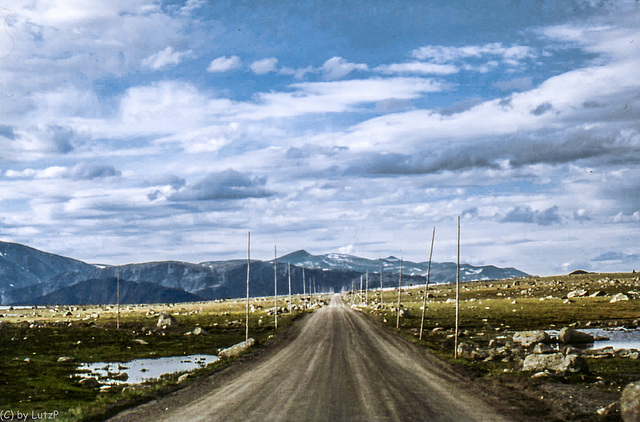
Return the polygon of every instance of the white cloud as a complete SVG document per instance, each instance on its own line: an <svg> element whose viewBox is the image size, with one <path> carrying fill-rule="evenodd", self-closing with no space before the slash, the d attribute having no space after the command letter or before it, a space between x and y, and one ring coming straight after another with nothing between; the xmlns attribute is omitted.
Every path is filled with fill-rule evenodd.
<svg viewBox="0 0 640 422"><path fill-rule="evenodd" d="M293 75L295 79L302 79L309 73L315 72L315 69L311 66L305 66L307 67L296 69L295 69L287 67L282 67L279 72L280 74L287 75Z"/></svg>
<svg viewBox="0 0 640 422"><path fill-rule="evenodd" d="M221 73L236 69L241 66L241 58L235 55L230 57L224 56L219 57L211 61L207 69L208 72L217 73Z"/></svg>
<svg viewBox="0 0 640 422"><path fill-rule="evenodd" d="M173 47L169 46L164 49L148 57L142 61L142 65L150 68L156 70L172 65L174 66L179 64L182 60L182 58L187 56L191 54L191 50L186 51L182 52L174 51Z"/></svg>
<svg viewBox="0 0 640 422"><path fill-rule="evenodd" d="M410 62L406 63L398 63L378 66L373 70L385 74L408 73L428 74L443 75L450 75L458 72L459 70L456 66L448 64L442 64L418 62Z"/></svg>
<svg viewBox="0 0 640 422"><path fill-rule="evenodd" d="M521 60L535 57L534 51L531 47L519 45L514 45L506 47L501 43L490 43L482 45L453 46L433 45L424 46L414 50L411 55L418 60L428 60L434 63L443 64L470 58L481 58L485 56L499 56L508 65L515 66L519 64Z"/></svg>
<svg viewBox="0 0 640 422"><path fill-rule="evenodd" d="M368 65L364 64L357 64L348 62L344 59L336 56L329 59L322 65L322 70L326 79L339 79L347 75L355 70L368 71Z"/></svg>
<svg viewBox="0 0 640 422"><path fill-rule="evenodd" d="M278 60L275 56L270 58L266 58L261 60L255 61L250 65L250 69L256 74L260 75L276 71L276 67Z"/></svg>
<svg viewBox="0 0 640 422"><path fill-rule="evenodd" d="M310 113L333 113L349 111L358 105L377 102L389 99L415 99L428 92L440 92L448 88L445 84L426 78L399 78L380 78L323 82L304 82L291 85L293 92L273 92L256 94L256 104L244 104L239 107L239 118L250 120L256 120L270 118L292 117Z"/></svg>

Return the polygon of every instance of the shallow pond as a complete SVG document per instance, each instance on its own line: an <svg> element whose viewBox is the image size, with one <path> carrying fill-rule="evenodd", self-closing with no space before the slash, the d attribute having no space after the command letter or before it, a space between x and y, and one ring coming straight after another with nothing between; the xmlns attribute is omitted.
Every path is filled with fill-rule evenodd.
<svg viewBox="0 0 640 422"><path fill-rule="evenodd" d="M183 372L188 372L205 367L209 364L217 361L218 357L214 355L190 355L188 356L165 357L152 359L137 359L127 362L105 362L87 363L81 364L78 368L79 376L83 378L96 377L103 384L139 384L147 381L159 379L162 375ZM122 380L112 379L125 371L128 376L127 380Z"/></svg>
<svg viewBox="0 0 640 422"><path fill-rule="evenodd" d="M602 349L607 347L611 347L615 350L628 349L633 349L640 350L640 329L627 329L620 327L614 327L616 328L599 329L601 328L585 329L581 329L577 330L596 336L606 337L610 340L596 341L594 343L586 344L586 349ZM553 337L557 337L559 331L555 330L548 330L547 332Z"/></svg>

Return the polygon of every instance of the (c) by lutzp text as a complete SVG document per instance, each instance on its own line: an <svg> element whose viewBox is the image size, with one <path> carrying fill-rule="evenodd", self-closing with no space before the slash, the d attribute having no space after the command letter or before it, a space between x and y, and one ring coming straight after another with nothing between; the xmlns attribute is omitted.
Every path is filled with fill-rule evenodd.
<svg viewBox="0 0 640 422"><path fill-rule="evenodd" d="M21 421L21 420L25 421L29 418L32 420L47 420L56 419L59 414L57 410L51 412L43 411L33 411L29 414L28 412L24 412L9 410L0 410L0 421Z"/></svg>

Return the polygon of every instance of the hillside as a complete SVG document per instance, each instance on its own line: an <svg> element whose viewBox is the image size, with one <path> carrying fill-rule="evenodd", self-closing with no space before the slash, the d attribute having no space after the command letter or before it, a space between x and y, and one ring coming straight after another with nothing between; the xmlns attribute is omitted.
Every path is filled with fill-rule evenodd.
<svg viewBox="0 0 640 422"><path fill-rule="evenodd" d="M109 303L112 299L106 287L119 271L120 280L132 283L129 299L134 303L149 303L164 298L172 302L180 300L206 300L242 297L246 294L247 264L245 260L210 261L199 263L168 261L128 264L120 266L96 266L73 259L43 252L22 245L0 242L0 304L89 303ZM379 267L381 261L340 254L312 255L303 250L279 257L277 269L279 293L288 293L288 264L291 264L292 293L341 291L359 287L360 278L369 273L370 288L378 288L380 284ZM274 276L273 261L252 260L250 296L265 296L274 294ZM501 279L526 276L523 272L510 268L504 269L492 266L477 267L465 264L461 268L461 280ZM422 284L427 271L427 263L403 262L403 285ZM397 287L400 270L400 259L393 257L381 259L383 266L383 287ZM431 269L431 282L438 283L454 281L456 266L452 263L433 263ZM99 281L101 287L94 292L86 291L88 280ZM305 274L305 283L303 287L303 266Z"/></svg>

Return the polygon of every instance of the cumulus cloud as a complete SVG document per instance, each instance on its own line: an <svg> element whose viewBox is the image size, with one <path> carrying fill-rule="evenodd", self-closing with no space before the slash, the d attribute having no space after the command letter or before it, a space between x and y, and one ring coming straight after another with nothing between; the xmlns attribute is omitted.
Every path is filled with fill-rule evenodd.
<svg viewBox="0 0 640 422"><path fill-rule="evenodd" d="M224 56L219 57L211 61L207 68L207 71L213 73L222 73L239 68L241 66L242 62L239 56L234 55L230 57Z"/></svg>
<svg viewBox="0 0 640 422"><path fill-rule="evenodd" d="M450 75L458 72L460 70L456 66L449 64L443 64L419 62L409 62L407 63L398 63L378 66L373 70L381 73L388 74L408 73L421 74Z"/></svg>
<svg viewBox="0 0 640 422"><path fill-rule="evenodd" d="M174 66L179 64L182 60L182 58L187 56L191 54L191 50L186 51L182 52L174 51L173 47L169 46L164 49L156 53L149 56L142 61L142 65L150 68L156 70L170 66Z"/></svg>
<svg viewBox="0 0 640 422"><path fill-rule="evenodd" d="M250 198L265 198L273 195L273 193L265 188L266 181L266 177L251 176L232 169L228 169L221 172L211 173L201 181L194 185L188 186L183 190L172 195L170 199L174 201L204 201L227 200L234 200Z"/></svg>
<svg viewBox="0 0 640 422"><path fill-rule="evenodd" d="M323 64L322 69L325 78L331 80L336 79L340 79L352 72L356 70L365 71L369 69L367 64L360 64L352 63L347 61L341 57L336 56L329 59Z"/></svg>
<svg viewBox="0 0 640 422"><path fill-rule="evenodd" d="M560 224L562 220L559 214L559 206L554 206L544 210L534 210L530 207L522 207L518 206L510 210L500 221L504 223L530 223L544 226L548 226L554 224Z"/></svg>
<svg viewBox="0 0 640 422"><path fill-rule="evenodd" d="M535 57L534 51L531 47L520 45L505 46L501 43L489 43L482 45L452 46L434 45L424 46L414 50L412 53L413 57L420 60L428 60L437 63L449 63L470 58L479 58L487 56L500 58L506 63L514 66L519 64L521 60Z"/></svg>
<svg viewBox="0 0 640 422"><path fill-rule="evenodd" d="M276 70L278 59L274 57L270 57L272 58L267 58L255 61L249 66L252 71L256 74L260 75L272 72Z"/></svg>
<svg viewBox="0 0 640 422"><path fill-rule="evenodd" d="M53 166L42 169L7 170L4 175L9 178L22 179L30 178L43 179L63 179L86 180L90 180L102 178L117 177L121 175L121 172L110 165L97 163L82 162L72 167L58 166Z"/></svg>

